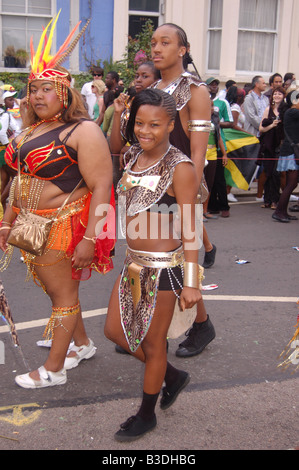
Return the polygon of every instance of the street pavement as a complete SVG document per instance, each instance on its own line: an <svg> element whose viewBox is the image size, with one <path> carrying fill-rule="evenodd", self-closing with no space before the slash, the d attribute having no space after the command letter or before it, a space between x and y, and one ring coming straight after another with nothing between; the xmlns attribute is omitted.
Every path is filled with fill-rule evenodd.
<svg viewBox="0 0 299 470"><path fill-rule="evenodd" d="M298 399L299 373L293 367L285 371L278 367L278 357L293 335L297 317L299 251L294 249L299 243L299 220L284 224L273 221L271 209L261 209L253 189L247 193L238 192L239 203L231 203L230 217L207 221L206 226L210 239L217 247L216 261L213 267L205 271L204 287L216 283L217 289L203 291L206 308L216 330L216 339L199 355L188 359L176 358L175 351L182 338L169 341L169 362L191 374L191 381L172 407L163 412L157 405L157 428L134 443L120 444L112 438L120 424L137 411L142 391L143 366L130 356L117 354L112 343L105 338L103 332L109 296L114 282L120 271L126 247L124 241L117 242L114 270L105 276L95 275L81 286L81 301L87 331L97 347L97 355L68 372L67 385L37 390L23 390L14 383L15 375L26 372L25 359L32 370L42 365L49 350L37 346L36 342L41 339L50 310L50 303L47 297L32 281L25 282L26 270L16 249L11 265L1 276L10 307L16 323L24 359L18 348L14 348L5 327L0 326L0 339L5 345L5 363L0 365L0 450L93 450L110 451L110 455L125 455L125 451L143 451L149 454L161 451L184 454L205 450L285 450L299 448L298 415ZM237 259L247 260L247 264L236 264Z"/></svg>

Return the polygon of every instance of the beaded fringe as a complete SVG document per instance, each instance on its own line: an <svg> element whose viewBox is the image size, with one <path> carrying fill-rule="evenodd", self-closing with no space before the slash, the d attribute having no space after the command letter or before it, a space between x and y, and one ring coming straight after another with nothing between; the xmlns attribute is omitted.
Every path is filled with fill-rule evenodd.
<svg viewBox="0 0 299 470"><path fill-rule="evenodd" d="M299 368L299 320L295 327L296 329L294 334L292 338L289 342L287 346L284 350L280 355L279 358L283 357L283 362L281 362L277 367L281 367L285 370L291 366L291 365L295 366L295 367L292 373L295 373Z"/></svg>
<svg viewBox="0 0 299 470"><path fill-rule="evenodd" d="M65 332L69 332L63 324L63 319L71 315L76 315L80 313L80 301L77 304L71 307L52 307L52 314L45 329L43 336L47 340L53 339L54 335L54 329L60 327L64 328Z"/></svg>

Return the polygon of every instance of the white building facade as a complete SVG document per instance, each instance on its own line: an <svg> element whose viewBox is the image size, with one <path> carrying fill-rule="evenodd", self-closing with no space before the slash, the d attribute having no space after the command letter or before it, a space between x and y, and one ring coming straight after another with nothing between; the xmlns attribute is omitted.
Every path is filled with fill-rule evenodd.
<svg viewBox="0 0 299 470"><path fill-rule="evenodd" d="M259 74L267 80L272 73L279 72L282 76L287 72L293 72L299 79L299 0L0 0L0 50L2 57L0 64L0 71L5 71L4 60L4 52L8 45L14 44L16 48L24 48L29 52L29 40L33 35L35 46L43 27L58 10L62 9L60 20L57 26L56 42L59 46L71 28L81 19L83 27L88 17L92 19L81 45L75 49L68 65L71 72L86 71L90 64L99 60L119 60L123 58L129 34L133 35L140 30L140 26L150 17L156 26L169 22L178 24L186 31L191 47L191 54L203 80L212 75L222 82L232 78L238 83L250 82L253 76Z"/></svg>

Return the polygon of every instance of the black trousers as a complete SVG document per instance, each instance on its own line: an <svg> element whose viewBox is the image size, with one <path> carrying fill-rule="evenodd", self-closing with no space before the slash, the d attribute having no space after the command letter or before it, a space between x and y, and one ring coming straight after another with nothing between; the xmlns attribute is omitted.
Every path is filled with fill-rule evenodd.
<svg viewBox="0 0 299 470"><path fill-rule="evenodd" d="M280 174L276 170L277 164L277 160L264 160L263 164L264 166L264 170L266 174L266 180L264 186L264 200L265 204L278 203L280 195Z"/></svg>
<svg viewBox="0 0 299 470"><path fill-rule="evenodd" d="M227 187L225 178L224 173L224 169L222 161L222 155L221 151L217 151L217 162L216 169L213 186L212 188L208 205L208 210L213 212L222 211L228 211L230 208L228 204L227 195Z"/></svg>

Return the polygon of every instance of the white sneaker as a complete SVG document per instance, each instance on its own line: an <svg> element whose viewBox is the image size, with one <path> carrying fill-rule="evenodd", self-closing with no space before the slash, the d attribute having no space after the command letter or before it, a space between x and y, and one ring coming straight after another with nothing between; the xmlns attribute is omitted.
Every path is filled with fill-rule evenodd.
<svg viewBox="0 0 299 470"><path fill-rule="evenodd" d="M76 352L76 355L73 357L66 357L64 364L64 369L69 370L78 366L80 362L84 359L88 359L94 356L97 348L94 345L93 341L89 338L89 344L87 345L78 346L74 345L71 349L70 351Z"/></svg>
<svg viewBox="0 0 299 470"><path fill-rule="evenodd" d="M52 340L39 340L36 342L37 346L42 347L51 348L52 344ZM74 345L74 342L72 341L69 346L67 353L68 354L71 350Z"/></svg>
<svg viewBox="0 0 299 470"><path fill-rule="evenodd" d="M290 197L290 199L289 199L291 202L298 201L299 198L296 196L292 194Z"/></svg>
<svg viewBox="0 0 299 470"><path fill-rule="evenodd" d="M258 198L260 197L256 197L255 200L258 202L263 202L264 201L264 197Z"/></svg>
<svg viewBox="0 0 299 470"><path fill-rule="evenodd" d="M30 389L42 388L52 386L65 384L67 380L66 370L62 369L57 372L48 371L42 365L38 370L40 378L40 380L35 380L30 377L29 373L21 375L16 376L15 381L19 386L23 388Z"/></svg>
<svg viewBox="0 0 299 470"><path fill-rule="evenodd" d="M228 201L231 202L238 202L238 200L232 193L228 193L227 196Z"/></svg>

